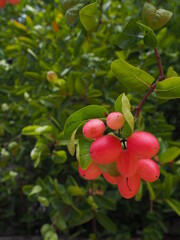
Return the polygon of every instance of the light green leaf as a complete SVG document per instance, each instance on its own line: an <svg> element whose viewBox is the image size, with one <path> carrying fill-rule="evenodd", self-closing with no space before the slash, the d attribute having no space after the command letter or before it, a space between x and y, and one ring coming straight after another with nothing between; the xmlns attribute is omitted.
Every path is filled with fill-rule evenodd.
<svg viewBox="0 0 180 240"><path fill-rule="evenodd" d="M64 136L67 137L71 137L71 136L75 130L79 128L79 127L83 125L90 119L98 118L101 119L105 119L105 115L109 113L108 112L107 109L101 106L95 105L90 105L88 106L83 108L77 111L71 115L70 116L67 120L64 129Z"/></svg>
<svg viewBox="0 0 180 240"><path fill-rule="evenodd" d="M89 149L91 145L92 142L86 139L80 139L77 146L76 157L79 162L82 169L87 169L87 168L90 164L91 163L91 159L89 153Z"/></svg>
<svg viewBox="0 0 180 240"><path fill-rule="evenodd" d="M138 25L142 27L145 31L145 35L143 39L144 43L149 47L152 48L156 48L158 45L158 40L152 29L141 23L138 23Z"/></svg>
<svg viewBox="0 0 180 240"><path fill-rule="evenodd" d="M164 186L164 196L165 198L169 198L172 193L173 183L173 181L172 174L168 173L165 175Z"/></svg>
<svg viewBox="0 0 180 240"><path fill-rule="evenodd" d="M180 77L171 77L157 83L156 88L157 97L167 99L173 99L180 98Z"/></svg>
<svg viewBox="0 0 180 240"><path fill-rule="evenodd" d="M164 9L158 9L158 10L151 4L146 2L143 7L142 12L142 18L144 23L148 26L154 30L160 29L168 23L172 16L172 12L169 11Z"/></svg>
<svg viewBox="0 0 180 240"><path fill-rule="evenodd" d="M122 133L123 137L127 137L126 138L130 136L134 130L134 118L130 110L131 110L131 106L129 100L123 92L117 99L115 103L115 110L122 113L125 119L125 122Z"/></svg>
<svg viewBox="0 0 180 240"><path fill-rule="evenodd" d="M109 232L115 233L116 231L116 226L112 221L105 213L101 212L96 212L96 218L97 220L100 224L101 225Z"/></svg>
<svg viewBox="0 0 180 240"><path fill-rule="evenodd" d="M73 196L83 196L84 194L84 193L83 189L77 186L68 186L67 190L70 195Z"/></svg>
<svg viewBox="0 0 180 240"><path fill-rule="evenodd" d="M53 162L57 164L61 164L65 162L66 162L67 158L67 155L65 151L64 150L61 150L57 151L53 151L53 155L54 154L52 158Z"/></svg>
<svg viewBox="0 0 180 240"><path fill-rule="evenodd" d="M34 186L29 194L29 196L36 194L42 191L42 189L40 185L35 185L37 186Z"/></svg>
<svg viewBox="0 0 180 240"><path fill-rule="evenodd" d="M151 84L153 83L154 79L151 75L146 72L145 71L133 66L125 61L121 59L119 59L112 62L111 67L112 71L115 76L122 84L135 92L143 92L147 91Z"/></svg>
<svg viewBox="0 0 180 240"><path fill-rule="evenodd" d="M105 172L114 177L116 177L120 175L116 167L116 166L115 162L109 164L105 164L101 165L101 164L98 165L100 169L104 172Z"/></svg>
<svg viewBox="0 0 180 240"><path fill-rule="evenodd" d="M38 200L43 206L48 207L49 206L49 202L47 198L40 196L38 196Z"/></svg>
<svg viewBox="0 0 180 240"><path fill-rule="evenodd" d="M154 198L156 198L155 193L151 185L151 183L147 182L146 181L147 186L150 196L150 198L152 201L156 199Z"/></svg>
<svg viewBox="0 0 180 240"><path fill-rule="evenodd" d="M130 47L141 40L142 39L143 39L142 31L140 27L134 20L134 19L128 22L123 30L119 35L117 39L117 46L122 49L126 49Z"/></svg>
<svg viewBox="0 0 180 240"><path fill-rule="evenodd" d="M93 2L95 3L92 3L88 5L87 5L81 9L79 13L80 19L81 22L84 27L87 31L91 31L96 27L97 23L97 16L96 18L97 10L97 2Z"/></svg>
<svg viewBox="0 0 180 240"><path fill-rule="evenodd" d="M176 212L179 217L180 215L180 202L172 198L168 199L165 199L165 202Z"/></svg>
<svg viewBox="0 0 180 240"><path fill-rule="evenodd" d="M159 160L161 163L167 163L172 161L177 158L180 154L180 148L176 147L172 147L170 148L169 148L160 155Z"/></svg>

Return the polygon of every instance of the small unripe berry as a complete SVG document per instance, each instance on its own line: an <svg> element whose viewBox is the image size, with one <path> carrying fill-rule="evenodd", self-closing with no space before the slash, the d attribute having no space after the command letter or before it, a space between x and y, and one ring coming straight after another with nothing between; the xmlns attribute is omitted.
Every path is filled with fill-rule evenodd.
<svg viewBox="0 0 180 240"><path fill-rule="evenodd" d="M88 167L86 170L83 170L80 165L79 163L79 173L81 176L82 177L86 179L87 180L92 180L97 178L101 175L102 171L101 171L96 163L92 162Z"/></svg>
<svg viewBox="0 0 180 240"><path fill-rule="evenodd" d="M142 180L143 178L143 180L148 182L152 182L156 181L159 177L160 175L160 171L158 165L153 160L149 159L140 159L138 162L138 168L137 173Z"/></svg>
<svg viewBox="0 0 180 240"><path fill-rule="evenodd" d="M134 175L134 176L129 178L122 176L118 177L117 180L118 189L123 198L129 199L135 196L139 189L141 180L140 181L140 177L138 175Z"/></svg>
<svg viewBox="0 0 180 240"><path fill-rule="evenodd" d="M116 164L116 166L120 174L120 175L128 177L130 177L134 175L137 169L137 167L138 159L136 155L131 152L127 150L122 150L121 156L117 159Z"/></svg>
<svg viewBox="0 0 180 240"><path fill-rule="evenodd" d="M86 123L83 127L83 130L82 131L84 136L89 139L95 139L99 137L104 133L105 129L105 125L103 121L99 119L92 119L87 122Z"/></svg>
<svg viewBox="0 0 180 240"><path fill-rule="evenodd" d="M124 115L123 117L122 113L118 112L113 112L108 115L106 120L107 124L108 127L114 130L118 130L119 129L124 125L124 120L125 122Z"/></svg>
<svg viewBox="0 0 180 240"><path fill-rule="evenodd" d="M127 143L127 149L138 156L139 159L142 159L151 158L157 154L159 150L159 144L157 139L156 138L156 137L149 133L148 132L138 131L139 132L135 132L128 138Z"/></svg>
<svg viewBox="0 0 180 240"><path fill-rule="evenodd" d="M117 177L114 177L112 176L107 173L103 173L103 176L106 180L108 182L111 184L116 185L117 183Z"/></svg>
<svg viewBox="0 0 180 240"><path fill-rule="evenodd" d="M119 155L120 155L122 150L121 148L121 144L120 140L116 137L111 135L106 135L98 138L92 143L89 150L90 156L92 160L99 164L106 164L111 163L118 159Z"/></svg>

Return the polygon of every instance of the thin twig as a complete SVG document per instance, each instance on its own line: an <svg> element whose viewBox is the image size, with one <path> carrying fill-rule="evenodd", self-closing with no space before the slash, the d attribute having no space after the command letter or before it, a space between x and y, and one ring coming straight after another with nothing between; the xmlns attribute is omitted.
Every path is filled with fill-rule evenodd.
<svg viewBox="0 0 180 240"><path fill-rule="evenodd" d="M161 60L161 58L157 48L154 48L154 51L156 58L159 70L159 77L158 81L161 81L165 79L165 77L162 65Z"/></svg>

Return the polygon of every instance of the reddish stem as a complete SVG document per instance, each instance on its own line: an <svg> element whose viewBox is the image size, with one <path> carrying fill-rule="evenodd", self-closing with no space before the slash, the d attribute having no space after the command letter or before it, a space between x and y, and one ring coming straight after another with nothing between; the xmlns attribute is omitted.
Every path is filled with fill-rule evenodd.
<svg viewBox="0 0 180 240"><path fill-rule="evenodd" d="M154 51L158 66L159 70L159 76L157 80L151 85L148 91L144 96L140 103L136 109L135 116L135 118L137 118L142 109L142 107L148 96L152 93L156 86L157 82L161 81L165 79L165 77L161 61L161 57L160 56L157 48L155 48Z"/></svg>

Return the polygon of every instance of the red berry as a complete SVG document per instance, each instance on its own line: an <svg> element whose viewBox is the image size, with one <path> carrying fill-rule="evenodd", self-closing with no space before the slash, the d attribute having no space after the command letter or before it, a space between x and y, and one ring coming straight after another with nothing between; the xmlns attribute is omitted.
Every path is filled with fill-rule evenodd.
<svg viewBox="0 0 180 240"><path fill-rule="evenodd" d="M147 132L139 131L140 132L135 132L128 138L127 143L127 149L138 156L139 159L142 159L151 158L157 154L159 150L159 144L157 139L151 134Z"/></svg>
<svg viewBox="0 0 180 240"><path fill-rule="evenodd" d="M120 174L120 175L128 177L130 177L134 175L137 169L137 165L138 159L136 155L127 150L122 150L122 153L118 160L117 158L116 165L116 166Z"/></svg>
<svg viewBox="0 0 180 240"><path fill-rule="evenodd" d="M1 0L0 3L0 8L3 8L6 4L6 0Z"/></svg>
<svg viewBox="0 0 180 240"><path fill-rule="evenodd" d="M153 160L149 159L140 159L138 162L138 168L137 172L139 176L139 177L145 181L149 182L153 182L157 180L158 179L160 175L160 171L158 165Z"/></svg>
<svg viewBox="0 0 180 240"><path fill-rule="evenodd" d="M97 178L101 175L102 171L101 171L96 163L92 162L88 167L86 170L83 170L80 165L79 163L79 173L81 176L82 177L86 179L87 180L92 180Z"/></svg>
<svg viewBox="0 0 180 240"><path fill-rule="evenodd" d="M119 155L120 155L122 150L121 148L121 144L120 140L116 137L111 135L106 135L98 138L92 143L89 150L90 156L92 160L99 164L106 164L111 163L118 159Z"/></svg>
<svg viewBox="0 0 180 240"><path fill-rule="evenodd" d="M125 122L124 115L123 117L122 113L118 112L113 112L108 115L106 120L107 124L108 127L114 130L118 130L119 129L124 125L124 120Z"/></svg>
<svg viewBox="0 0 180 240"><path fill-rule="evenodd" d="M140 185L140 179L138 175L134 175L134 176L129 178L122 176L118 177L117 180L118 189L123 198L129 199L135 196L139 189Z"/></svg>
<svg viewBox="0 0 180 240"><path fill-rule="evenodd" d="M83 134L86 138L93 139L100 137L104 132L105 130L105 125L103 121L99 119L94 119L87 121L83 128Z"/></svg>
<svg viewBox="0 0 180 240"><path fill-rule="evenodd" d="M16 5L20 3L20 0L8 0L9 3L13 5Z"/></svg>
<svg viewBox="0 0 180 240"><path fill-rule="evenodd" d="M107 180L106 181L114 185L118 184L117 183L117 177L114 177L110 175L107 173L103 173L103 177Z"/></svg>

